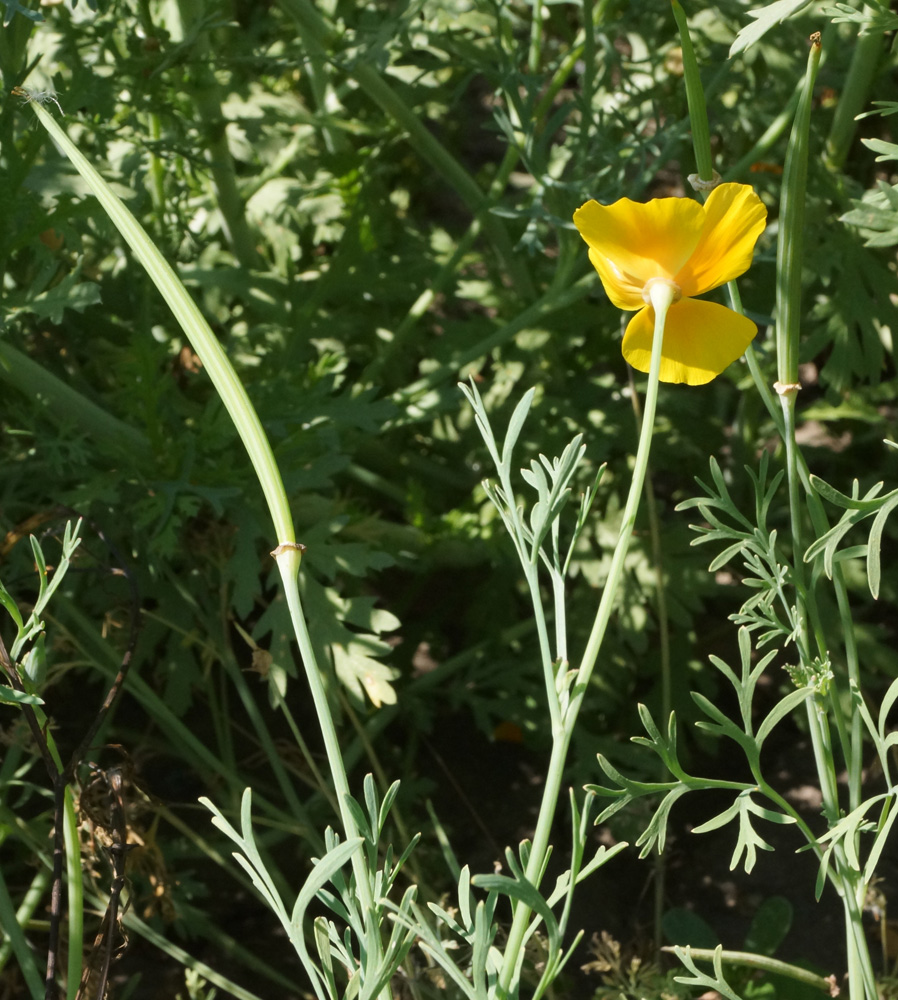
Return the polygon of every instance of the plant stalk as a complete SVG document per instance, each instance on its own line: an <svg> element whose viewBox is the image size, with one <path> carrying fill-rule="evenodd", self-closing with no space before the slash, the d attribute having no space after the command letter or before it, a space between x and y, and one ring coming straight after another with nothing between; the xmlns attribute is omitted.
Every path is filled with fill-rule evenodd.
<svg viewBox="0 0 898 1000"><path fill-rule="evenodd" d="M624 565L643 493L657 405L664 327L668 310L674 299L674 288L666 283L656 282L650 288L655 317L652 352L643 420L632 478L617 542L591 633L582 658L568 708L563 717L560 731L553 732L553 747L525 876L532 884L537 885L547 857L552 825L562 786L565 760L580 708L606 632L623 574ZM516 905L502 964L496 996L500 1000L509 996L532 911L524 902Z"/></svg>

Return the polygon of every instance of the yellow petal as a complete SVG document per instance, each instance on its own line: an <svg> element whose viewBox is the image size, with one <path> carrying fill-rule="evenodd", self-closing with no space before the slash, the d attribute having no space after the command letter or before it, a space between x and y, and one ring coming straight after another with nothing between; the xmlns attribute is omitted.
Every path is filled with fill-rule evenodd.
<svg viewBox="0 0 898 1000"><path fill-rule="evenodd" d="M685 298L671 306L666 320L659 378L664 382L698 385L709 382L743 354L757 332L755 324L743 316L719 304ZM649 372L654 328L654 310L649 306L640 311L630 322L625 333L622 346L624 358L638 371Z"/></svg>
<svg viewBox="0 0 898 1000"><path fill-rule="evenodd" d="M641 291L652 277L675 278L692 256L704 229L705 217L703 207L698 202L685 198L656 199L644 204L623 198L609 206L603 206L594 201L587 202L574 213L574 222L590 249L589 257L599 274L607 294L616 307L627 310L639 309L645 305Z"/></svg>
<svg viewBox="0 0 898 1000"><path fill-rule="evenodd" d="M755 243L765 228L767 212L766 208L750 186L736 183L721 184L712 191L704 206L704 226L699 240L691 257L675 278L685 297L700 295L744 273L751 264Z"/></svg>

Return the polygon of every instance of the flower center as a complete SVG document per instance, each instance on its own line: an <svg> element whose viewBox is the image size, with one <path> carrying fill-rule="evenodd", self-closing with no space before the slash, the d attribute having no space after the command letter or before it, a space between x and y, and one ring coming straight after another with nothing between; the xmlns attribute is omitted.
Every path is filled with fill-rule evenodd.
<svg viewBox="0 0 898 1000"><path fill-rule="evenodd" d="M642 293L643 300L648 304L653 304L653 289L654 287L656 297L661 290L658 286L665 286L669 289L670 303L672 304L678 301L682 298L682 291L679 285L672 280L661 276L657 276L649 279L644 286Z"/></svg>

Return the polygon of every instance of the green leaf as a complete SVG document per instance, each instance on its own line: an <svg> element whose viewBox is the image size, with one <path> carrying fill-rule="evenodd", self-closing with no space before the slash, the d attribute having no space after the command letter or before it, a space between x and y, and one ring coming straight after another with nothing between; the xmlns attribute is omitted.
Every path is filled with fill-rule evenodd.
<svg viewBox="0 0 898 1000"><path fill-rule="evenodd" d="M874 485L867 493L863 499L858 499L857 494L860 485L856 479L853 483L853 496L850 497L840 492L818 477L812 474L810 478L810 482L816 492L824 499L837 506L847 509L866 511L873 511L879 509L884 498L878 500L874 499L881 491L884 484L880 482Z"/></svg>
<svg viewBox="0 0 898 1000"><path fill-rule="evenodd" d="M32 646L21 660L22 672L34 687L40 687L46 678L47 668L47 662L45 642L45 633L41 632L35 640Z"/></svg>
<svg viewBox="0 0 898 1000"><path fill-rule="evenodd" d="M878 0L867 0L860 9L845 3L836 3L831 6L825 6L821 8L821 13L832 18L833 23L858 23L859 31L883 33L895 30L898 26L898 17Z"/></svg>
<svg viewBox="0 0 898 1000"><path fill-rule="evenodd" d="M315 862L298 895L294 904L290 921L297 932L297 937L301 938L301 929L306 909L322 887L339 871L348 863L364 842L364 838L358 837L340 843L327 852L324 857Z"/></svg>
<svg viewBox="0 0 898 1000"><path fill-rule="evenodd" d="M720 944L719 936L707 922L693 911L684 908L676 907L665 912L662 917L662 929L665 937L672 945L689 946L705 949L713 949Z"/></svg>
<svg viewBox="0 0 898 1000"><path fill-rule="evenodd" d="M18 691L18 690L5 686L0 686L0 702L18 705L44 705L44 700L36 695Z"/></svg>
<svg viewBox="0 0 898 1000"><path fill-rule="evenodd" d="M745 950L772 957L792 926L793 914L792 904L786 899L780 896L766 898L754 915L745 940Z"/></svg>
<svg viewBox="0 0 898 1000"><path fill-rule="evenodd" d="M381 623L392 628L399 620L387 613L382 615L373 607L373 599L368 597L342 598L334 588L322 586L311 574L305 574L302 580L304 606L310 622L310 631L320 663L325 663L330 655L337 676L357 705L364 705L366 697L376 706L395 704L397 695L392 683L398 676L396 669L381 662L380 658L390 654L393 648L377 635L348 628L347 623L371 626Z"/></svg>
<svg viewBox="0 0 898 1000"><path fill-rule="evenodd" d="M863 877L865 883L869 884L875 876L881 855L886 845L893 825L898 814L898 810L895 806L895 797L886 802L884 809L886 818L881 818L875 837L864 867Z"/></svg>
<svg viewBox="0 0 898 1000"><path fill-rule="evenodd" d="M756 862L758 849L774 850L754 829L751 819L752 815L780 824L787 824L795 822L793 818L758 805L751 797L752 789L744 789L737 797L730 807L700 826L694 828L692 832L698 834L709 832L725 825L738 816L739 821L737 842L731 859L730 870L735 869L744 853L745 857L744 871L751 872Z"/></svg>
<svg viewBox="0 0 898 1000"><path fill-rule="evenodd" d="M666 833L670 812L677 801L691 790L685 784L679 784L666 794L657 808L651 820L646 828L636 841L636 846L641 848L639 858L646 858L657 845L657 853L662 854L666 843Z"/></svg>
<svg viewBox="0 0 898 1000"><path fill-rule="evenodd" d="M853 209L841 216L839 221L859 229L865 238L865 247L889 247L898 243L898 186L890 186L880 179L876 189L867 191L861 200L852 200ZM898 104L894 109L898 113Z"/></svg>
<svg viewBox="0 0 898 1000"><path fill-rule="evenodd" d="M80 280L80 267L67 275L50 289L36 296L22 299L17 303L14 299L10 313L28 313L57 325L62 324L64 309L71 309L82 314L88 307L101 303L100 286L93 282Z"/></svg>
<svg viewBox="0 0 898 1000"><path fill-rule="evenodd" d="M397 703L397 693L391 682L398 678L400 671L379 661L376 657L385 655L391 651L391 647L374 636L359 635L345 644L332 644L331 648L336 674L356 700L363 701L363 692L377 708Z"/></svg>
<svg viewBox="0 0 898 1000"><path fill-rule="evenodd" d="M881 542L886 520L898 504L898 495L892 495L890 499L884 498L885 502L875 518L868 537L867 566L867 573L869 589L874 599L878 599L880 587L880 560Z"/></svg>
<svg viewBox="0 0 898 1000"><path fill-rule="evenodd" d="M862 830L872 828L870 824L866 819L866 813L877 803L890 797L890 793L884 793L869 797L863 803L833 826L824 834L818 838L818 843L822 844L830 841L834 844L841 840L844 848L847 861L850 866L857 870L861 869L858 850L859 844L859 835Z"/></svg>
<svg viewBox="0 0 898 1000"><path fill-rule="evenodd" d="M550 955L554 955L560 948L560 931L556 920L547 903L534 885L522 877L514 878L497 874L495 875L476 875L472 881L475 886L490 892L496 892L523 903L542 918L548 937L548 948Z"/></svg>
<svg viewBox="0 0 898 1000"><path fill-rule="evenodd" d="M775 726L780 721L794 709L812 695L814 690L812 687L803 687L788 694L771 710L759 728L756 737L758 749Z"/></svg>
<svg viewBox="0 0 898 1000"><path fill-rule="evenodd" d="M532 404L535 393L535 388L529 388L517 404L510 420L502 450L501 467L506 468L510 467L513 449L516 444Z"/></svg>
<svg viewBox="0 0 898 1000"><path fill-rule="evenodd" d="M898 677L890 685L882 699L878 718L879 736L880 740L886 739L886 727L888 714L898 698ZM857 697L862 698L859 692Z"/></svg>
<svg viewBox="0 0 898 1000"><path fill-rule="evenodd" d="M758 42L767 32L790 17L798 13L810 4L811 0L777 0L762 8L754 10L748 12L749 17L753 19L752 23L740 29L728 52L730 57L739 54Z"/></svg>
<svg viewBox="0 0 898 1000"><path fill-rule="evenodd" d="M710 718L715 721L711 723L700 721L695 724L701 728L719 735L727 736L742 747L749 759L756 759L758 748L754 739L738 726L723 712L705 696L698 692L690 692L691 696L700 709Z"/></svg>
<svg viewBox="0 0 898 1000"><path fill-rule="evenodd" d="M34 11L24 6L17 0L0 0L4 7L3 26L4 28L8 27L13 18L17 13L34 22L40 22L44 20L42 16L38 11Z"/></svg>
<svg viewBox="0 0 898 1000"><path fill-rule="evenodd" d="M496 442L484 404L472 377L469 384L463 383L457 383L460 389L467 399L474 412L476 424L491 456L494 465L497 469L501 468L502 462L498 451ZM516 415L524 401L523 398L515 411Z"/></svg>
<svg viewBox="0 0 898 1000"><path fill-rule="evenodd" d="M737 994L733 992L723 976L722 961L722 945L716 945L712 961L714 974L713 978L700 971L693 960L688 947L675 946L674 951L677 956L691 974L692 978L681 976L674 977L676 982L691 985L709 987L715 990L726 1000L740 1000Z"/></svg>
<svg viewBox="0 0 898 1000"><path fill-rule="evenodd" d="M898 145L884 140L862 138L861 141L863 145L875 152L881 154L876 157L875 162L884 162L898 159Z"/></svg>
<svg viewBox="0 0 898 1000"><path fill-rule="evenodd" d="M2 605L14 621L19 631L21 631L24 625L23 620L16 603L0 581L0 605Z"/></svg>

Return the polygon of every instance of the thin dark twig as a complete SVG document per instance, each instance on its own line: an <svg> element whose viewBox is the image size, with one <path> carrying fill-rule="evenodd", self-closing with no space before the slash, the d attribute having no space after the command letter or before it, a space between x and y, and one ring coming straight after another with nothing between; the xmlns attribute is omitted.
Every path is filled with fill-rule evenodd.
<svg viewBox="0 0 898 1000"><path fill-rule="evenodd" d="M108 849L113 875L106 912L94 942L91 957L85 968L75 1000L86 1000L88 986L93 968L93 957L103 952L103 961L95 994L96 1000L104 1000L107 984L115 950L115 936L119 921L119 910L122 891L126 883L126 858L129 847L127 843L127 822L124 804L124 782L121 767L114 767L100 773L109 793L110 805L109 809L110 817L108 828L112 841Z"/></svg>

